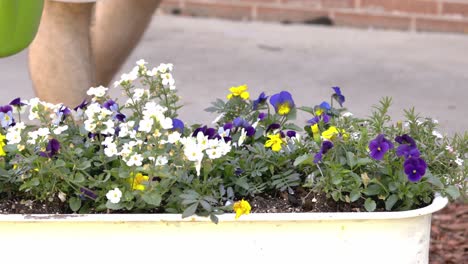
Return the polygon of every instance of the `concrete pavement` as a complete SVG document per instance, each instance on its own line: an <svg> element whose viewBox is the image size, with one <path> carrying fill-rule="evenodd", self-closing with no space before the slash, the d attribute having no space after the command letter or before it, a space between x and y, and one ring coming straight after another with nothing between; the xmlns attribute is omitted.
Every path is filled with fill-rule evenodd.
<svg viewBox="0 0 468 264"><path fill-rule="evenodd" d="M300 25L285 25L254 22L236 22L211 19L164 16L156 16L143 40L122 68L122 72L130 71L136 61L142 58L155 66L162 62L174 63L176 84L185 106L180 113L183 120L189 123L198 122L209 122L216 117L203 111L215 98L225 98L228 88L233 85L248 84L253 98L263 91L269 94L287 89L292 93L297 105L313 106L330 97L332 86L340 86L347 99L346 106L354 114L362 116L368 115L372 105L384 96L392 96L394 104L390 113L396 118L401 118L404 109L414 106L419 113L439 120L442 133L465 132L468 128L468 36L452 34L424 33L366 30ZM28 73L26 51L0 61L1 103L6 104L14 97L30 98L34 95ZM305 120L307 116L300 114L297 122ZM119 91L112 91L112 95L118 95Z"/></svg>

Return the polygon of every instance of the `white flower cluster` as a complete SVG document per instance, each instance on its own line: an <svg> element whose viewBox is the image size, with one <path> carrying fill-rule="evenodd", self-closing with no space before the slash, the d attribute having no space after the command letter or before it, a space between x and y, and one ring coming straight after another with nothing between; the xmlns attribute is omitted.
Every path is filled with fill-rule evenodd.
<svg viewBox="0 0 468 264"><path fill-rule="evenodd" d="M199 177L201 168L201 163L205 154L207 155L209 159L216 159L221 157L229 153L232 147L229 141L227 144L223 139L210 139L201 132L199 132L196 137L185 137L180 139L180 141L184 147L184 154L187 159L194 162L196 167L197 174Z"/></svg>

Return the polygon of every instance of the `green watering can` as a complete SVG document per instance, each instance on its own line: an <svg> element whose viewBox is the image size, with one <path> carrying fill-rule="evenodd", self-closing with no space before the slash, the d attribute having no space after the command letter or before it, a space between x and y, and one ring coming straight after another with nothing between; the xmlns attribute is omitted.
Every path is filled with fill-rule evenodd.
<svg viewBox="0 0 468 264"><path fill-rule="evenodd" d="M18 53L27 47L33 40L37 32L41 17L44 3L44 0L0 0L0 58L9 56Z"/></svg>

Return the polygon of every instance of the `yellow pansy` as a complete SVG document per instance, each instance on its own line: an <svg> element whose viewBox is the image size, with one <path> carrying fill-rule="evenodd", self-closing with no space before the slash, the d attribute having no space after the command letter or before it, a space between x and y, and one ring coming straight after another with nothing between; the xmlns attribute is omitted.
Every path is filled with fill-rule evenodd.
<svg viewBox="0 0 468 264"><path fill-rule="evenodd" d="M319 124L314 124L311 126L312 134L313 132L313 137L315 141L319 141L320 139L320 131L318 125Z"/></svg>
<svg viewBox="0 0 468 264"><path fill-rule="evenodd" d="M280 151L284 142L279 133L277 134L270 135L266 136L269 138L265 143L265 147L271 148L272 150L276 152Z"/></svg>
<svg viewBox="0 0 468 264"><path fill-rule="evenodd" d="M229 89L231 93L227 96L227 99L231 99L233 97L240 97L245 100L249 99L250 98L250 94L247 91L248 88L247 85L240 85L242 86L232 87Z"/></svg>
<svg viewBox="0 0 468 264"><path fill-rule="evenodd" d="M325 139L330 140L334 139L339 133L338 129L334 126L330 126L327 130L322 133L322 137Z"/></svg>
<svg viewBox="0 0 468 264"><path fill-rule="evenodd" d="M2 134L0 132L0 156L6 156L6 153L3 148L6 144L5 145L4 140L7 138Z"/></svg>
<svg viewBox="0 0 468 264"><path fill-rule="evenodd" d="M138 190L143 191L147 188L146 187L143 183L147 182L149 179L149 177L141 173L137 173L133 178L133 172L131 175L132 177L129 178L129 181L131 185L133 190Z"/></svg>
<svg viewBox="0 0 468 264"><path fill-rule="evenodd" d="M243 199L240 201L238 201L233 204L233 209L236 214L236 217L234 218L238 219L241 215L246 215L250 214L251 208L249 202Z"/></svg>

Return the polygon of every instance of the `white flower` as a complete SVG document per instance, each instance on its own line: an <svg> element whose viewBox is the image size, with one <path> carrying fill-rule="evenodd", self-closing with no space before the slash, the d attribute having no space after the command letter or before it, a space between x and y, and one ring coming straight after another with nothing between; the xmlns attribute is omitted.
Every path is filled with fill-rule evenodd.
<svg viewBox="0 0 468 264"><path fill-rule="evenodd" d="M464 160L458 157L457 157L455 161L455 164L456 162L458 166L462 166L464 161Z"/></svg>
<svg viewBox="0 0 468 264"><path fill-rule="evenodd" d="M230 129L225 130L224 127L220 127L218 130L218 135L223 138L226 137L228 137L230 134Z"/></svg>
<svg viewBox="0 0 468 264"><path fill-rule="evenodd" d="M452 153L454 153L454 150L452 146L448 145L444 148L447 150Z"/></svg>
<svg viewBox="0 0 468 264"><path fill-rule="evenodd" d="M438 124L440 122L438 120L434 119L432 120L434 124Z"/></svg>
<svg viewBox="0 0 468 264"><path fill-rule="evenodd" d="M114 143L108 143L107 145L106 143L106 148L104 150L104 154L108 157L110 157L118 155L117 145Z"/></svg>
<svg viewBox="0 0 468 264"><path fill-rule="evenodd" d="M8 129L8 133L6 134L7 144L17 144L21 142L21 136L20 132L16 131L17 130Z"/></svg>
<svg viewBox="0 0 468 264"><path fill-rule="evenodd" d="M148 133L152 130L152 127L154 122L152 118L144 118L146 119L142 119L139 124L138 131L140 131Z"/></svg>
<svg viewBox="0 0 468 264"><path fill-rule="evenodd" d="M230 141L226 143L224 140L221 140L219 143L218 148L220 149L221 153L223 156L230 152L232 148L231 143Z"/></svg>
<svg viewBox="0 0 468 264"><path fill-rule="evenodd" d="M432 131L432 135L433 135L440 139L443 139L443 135L441 134L437 131Z"/></svg>
<svg viewBox="0 0 468 264"><path fill-rule="evenodd" d="M247 136L247 132L243 127L241 130L241 136L239 138L238 142L238 146L241 146L245 140Z"/></svg>
<svg viewBox="0 0 468 264"><path fill-rule="evenodd" d="M99 114L101 112L101 108L100 104L96 103L92 103L86 108L85 115L89 118L93 118L95 114Z"/></svg>
<svg viewBox="0 0 468 264"><path fill-rule="evenodd" d="M61 202L65 202L66 200L66 194L60 191L59 191L58 195L57 195Z"/></svg>
<svg viewBox="0 0 468 264"><path fill-rule="evenodd" d="M156 118L156 120L160 121L160 120L165 118L164 113L165 112L167 111L167 108L159 105L154 102L147 102L144 107L143 113L144 117L148 118L152 117Z"/></svg>
<svg viewBox="0 0 468 264"><path fill-rule="evenodd" d="M157 68L157 69L159 72L164 74L165 73L168 71L169 71L169 69L168 65L167 65L163 63L161 63Z"/></svg>
<svg viewBox="0 0 468 264"><path fill-rule="evenodd" d="M59 135L68 129L68 126L67 125L63 125L63 126L56 127L53 131L54 134Z"/></svg>
<svg viewBox="0 0 468 264"><path fill-rule="evenodd" d="M105 126L106 124L106 129L101 132L103 134L113 135L115 132L114 126L114 122L112 120L108 120L103 123Z"/></svg>
<svg viewBox="0 0 468 264"><path fill-rule="evenodd" d="M345 112L341 115L344 117L350 117L354 115L350 112Z"/></svg>
<svg viewBox="0 0 468 264"><path fill-rule="evenodd" d="M135 154L131 156L130 157L126 163L129 166L142 166L142 164L143 158L141 154Z"/></svg>
<svg viewBox="0 0 468 264"><path fill-rule="evenodd" d="M188 160L193 161L195 161L202 160L203 156L203 154L202 150L196 147L190 146L184 148L184 153Z"/></svg>
<svg viewBox="0 0 468 264"><path fill-rule="evenodd" d="M168 162L168 161L167 157L163 156L158 156L155 163L156 166L163 166L167 164Z"/></svg>
<svg viewBox="0 0 468 264"><path fill-rule="evenodd" d="M148 63L144 60L144 59L141 59L139 60L135 63L139 66L143 66L141 67L146 66L144 65Z"/></svg>
<svg viewBox="0 0 468 264"><path fill-rule="evenodd" d="M15 126L8 128L10 129L14 129L14 130L19 132L27 127L25 126L24 122L17 122Z"/></svg>
<svg viewBox="0 0 468 264"><path fill-rule="evenodd" d="M106 195L107 199L112 203L116 204L119 203L122 196L122 192L118 189L120 188L114 188L113 190L109 190Z"/></svg>
<svg viewBox="0 0 468 264"><path fill-rule="evenodd" d="M423 121L419 120L416 120L416 124L419 125L423 124Z"/></svg>
<svg viewBox="0 0 468 264"><path fill-rule="evenodd" d="M39 128L37 131L38 136L45 137L49 135L50 133L49 129L47 128Z"/></svg>
<svg viewBox="0 0 468 264"><path fill-rule="evenodd" d="M171 118L167 117L166 117L164 118L160 120L159 119L160 123L160 124L163 129L172 129L173 127L173 122Z"/></svg>
<svg viewBox="0 0 468 264"><path fill-rule="evenodd" d="M358 140L360 137L360 133L358 132L353 132L350 134L351 138L351 139L356 140Z"/></svg>
<svg viewBox="0 0 468 264"><path fill-rule="evenodd" d="M133 92L132 100L133 99L135 101L140 101L144 94L145 94L146 90L144 89L139 88L135 88Z"/></svg>
<svg viewBox="0 0 468 264"><path fill-rule="evenodd" d="M221 157L222 155L222 150L220 148L216 147L215 148L211 148L206 150L206 152L207 156L211 159L216 159Z"/></svg>
<svg viewBox="0 0 468 264"><path fill-rule="evenodd" d="M89 119L84 121L85 129L86 130L89 132L94 133L96 128L96 125L93 120L89 120Z"/></svg>
<svg viewBox="0 0 468 264"><path fill-rule="evenodd" d="M111 136L108 137L107 136L101 144L105 146L109 146L107 145L114 143L113 141L113 137Z"/></svg>
<svg viewBox="0 0 468 264"><path fill-rule="evenodd" d="M98 97L103 97L108 89L108 88L101 86L97 87L90 87L87 92L87 95Z"/></svg>
<svg viewBox="0 0 468 264"><path fill-rule="evenodd" d="M179 141L181 137L181 134L179 132L175 131L174 132L169 134L168 136L168 140L167 140L168 142L173 144Z"/></svg>
<svg viewBox="0 0 468 264"><path fill-rule="evenodd" d="M204 150L208 148L208 136L205 136L202 131L198 132L196 139L197 140L197 144L200 149L200 151Z"/></svg>
<svg viewBox="0 0 468 264"><path fill-rule="evenodd" d="M162 80L162 84L165 86L173 86L175 84L175 80L173 79L172 74L168 73L166 73L161 75Z"/></svg>
<svg viewBox="0 0 468 264"><path fill-rule="evenodd" d="M29 140L28 138L27 143L31 145L35 145L36 143L36 141L38 137L38 135L37 131L31 131L33 132L28 132L28 134Z"/></svg>

